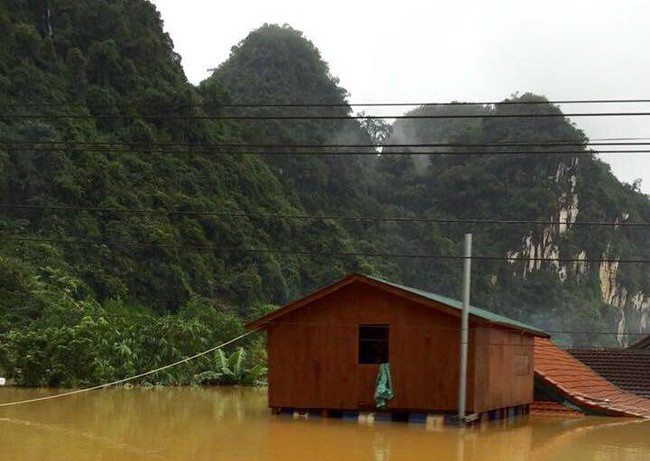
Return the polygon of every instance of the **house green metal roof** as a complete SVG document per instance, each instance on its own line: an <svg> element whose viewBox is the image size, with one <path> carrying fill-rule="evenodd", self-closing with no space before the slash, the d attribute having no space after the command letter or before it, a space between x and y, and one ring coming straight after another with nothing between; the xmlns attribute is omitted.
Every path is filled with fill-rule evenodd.
<svg viewBox="0 0 650 461"><path fill-rule="evenodd" d="M550 336L541 329L488 311L484 309L476 307L470 305L469 314L486 320L490 322L525 330L546 336ZM408 292L416 295L445 305L462 311L462 302L458 300L450 298L433 293L418 289L393 283L382 279L363 274L364 277Z"/></svg>
<svg viewBox="0 0 650 461"><path fill-rule="evenodd" d="M456 310L462 310L462 302L457 300L422 290L401 285L378 278L358 273L353 273L328 286L323 287L300 299L296 300L245 325L245 329L257 329L277 318L303 306L322 296L325 296L356 280L376 283L387 287L391 287L427 300L433 301ZM547 333L538 328L488 311L474 306L470 306L469 315L482 319L491 323L528 332L538 336L549 337Z"/></svg>

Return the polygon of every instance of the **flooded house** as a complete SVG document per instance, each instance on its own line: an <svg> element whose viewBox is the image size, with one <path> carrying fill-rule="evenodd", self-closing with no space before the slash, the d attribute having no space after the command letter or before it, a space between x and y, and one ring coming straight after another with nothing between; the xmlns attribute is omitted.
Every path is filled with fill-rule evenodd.
<svg viewBox="0 0 650 461"><path fill-rule="evenodd" d="M268 402L273 411L319 411L323 414L375 411L379 407L391 414L454 414L458 408L461 302L435 294L363 275L353 274L249 323L247 329L262 329L267 332L268 364ZM471 306L469 313L469 344L467 384L467 412L477 417L502 417L526 412L533 399L534 361L534 339L549 337L541 329ZM376 399L381 382L390 391L383 401Z"/></svg>
<svg viewBox="0 0 650 461"><path fill-rule="evenodd" d="M648 365L647 359L638 355L642 348L597 351L563 350L545 338L535 338L535 412L542 406L546 409L568 409L586 415L634 417L650 419L650 400L647 393Z"/></svg>
<svg viewBox="0 0 650 461"><path fill-rule="evenodd" d="M573 349L569 350L572 355L619 388L650 400L650 336L646 336L630 346L626 348Z"/></svg>

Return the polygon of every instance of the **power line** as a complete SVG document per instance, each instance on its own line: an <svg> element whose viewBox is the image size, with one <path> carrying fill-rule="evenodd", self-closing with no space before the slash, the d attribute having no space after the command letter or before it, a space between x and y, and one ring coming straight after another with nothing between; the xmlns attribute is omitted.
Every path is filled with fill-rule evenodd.
<svg viewBox="0 0 650 461"><path fill-rule="evenodd" d="M44 148L22 148L11 150L15 152L41 152L47 154L58 152L86 154L117 154L159 155L163 154L182 155L200 154L208 156L249 156L253 155L267 157L298 156L385 156L407 156L418 155L441 156L474 156L478 155L487 156L541 156L554 155L589 156L601 154L650 154L650 149L620 149L616 150L580 151L537 150L531 151L409 151L370 152L366 151L310 151L283 152L261 151L217 151L202 149L180 150L157 150L153 151L128 149L101 149L97 148L89 149L78 148L68 149Z"/></svg>
<svg viewBox="0 0 650 461"><path fill-rule="evenodd" d="M455 119L498 118L553 118L576 117L617 117L650 116L650 112L585 112L581 113L540 113L518 114L478 114L414 115L181 115L159 114L97 114L93 115L67 114L0 114L0 118L27 119L58 119L62 120L87 119L133 119L156 120L248 120L253 121L282 120L357 120L378 119L387 120L410 119L416 120L421 119Z"/></svg>
<svg viewBox="0 0 650 461"><path fill-rule="evenodd" d="M570 330L544 329L540 327L539 329L550 334L583 334L623 336L648 336L650 332L645 333L639 332L627 332L595 330ZM270 320L264 324L279 326L328 326L341 328L346 327L358 327L358 323L332 322ZM130 314L125 313L105 312L97 315L107 319L124 320L134 319L145 320L152 318L159 318L175 314L166 314L156 317L156 314L152 314L134 313ZM434 325L400 325L399 329L412 330L439 331L449 331L458 332L458 327L449 327ZM484 326L469 326L470 331L483 330ZM594 347L594 349L607 349L602 347ZM491 310L489 311L498 314L499 313ZM78 316L83 317L80 313ZM610 348L615 350L618 348Z"/></svg>
<svg viewBox="0 0 650 461"><path fill-rule="evenodd" d="M343 328L344 327L358 327L358 323L310 321L300 321L270 320L264 324L282 326L327 326ZM551 334L583 334L606 335L637 336L648 336L650 332L645 333L639 332L627 332L596 330L587 330L543 329L544 332ZM163 318L174 314L149 314L137 312L130 314L126 313L104 312L96 315L107 319L124 320L146 320L152 318ZM405 324L399 326L400 329L411 330L442 331L450 331L457 332L459 327L448 327L436 325L409 325ZM484 326L469 326L470 331L483 330ZM500 315L503 315L490 309L490 312ZM83 317L84 314L78 313L77 317ZM603 349L603 347L597 347L597 349Z"/></svg>
<svg viewBox="0 0 650 461"><path fill-rule="evenodd" d="M448 224L505 225L551 225L584 226L623 227L650 227L650 223L640 222L592 221L572 221L532 220L484 219L460 219L446 218L395 216L347 215L271 213L259 213L177 210L136 209L128 208L51 205L18 204L0 203L0 209L50 210L63 211L80 211L122 214L160 215L205 216L268 219L288 219L311 220L318 219L348 221L406 222L414 222Z"/></svg>
<svg viewBox="0 0 650 461"><path fill-rule="evenodd" d="M650 153L650 149L625 149L590 151L580 150L528 150L506 151L488 151L484 150L476 151L389 151L385 152L371 151L283 151L239 151L211 150L203 148L193 148L189 150L172 150L166 149L149 151L149 149L120 149L108 148L104 149L95 147L90 149L84 148L23 147L10 149L14 152L35 152L52 153L59 152L89 154L138 154L153 155L166 154L183 155L200 154L212 156L237 156L254 155L267 157L298 156L405 156L418 155L441 156L472 156L476 155L515 156L561 155L584 156L590 156L600 154L645 154Z"/></svg>
<svg viewBox="0 0 650 461"><path fill-rule="evenodd" d="M591 155L599 153L618 154L643 154L650 153L650 142L591 143L587 145L579 142L550 142L528 143L520 142L498 143L434 143L378 145L368 144L264 144L218 143L203 144L191 143L158 143L98 142L36 141L0 141L0 145L14 151L41 151L64 150L69 153L73 152L88 153L94 152L119 154L128 153L140 154L145 153L154 154L159 153L178 154L241 155L258 155L271 156L294 155L380 155L374 148L383 147L382 155L507 155ZM422 149L444 147L464 150L443 150L394 151L395 148L413 148ZM599 151L568 149L572 147L588 148L593 146L616 147L616 149L599 149ZM530 147L524 150L466 150L477 148L495 149L500 148L522 148ZM647 148L639 149L624 149L623 146L642 146ZM299 151L281 151L294 148L319 150ZM231 151L239 149L273 149L269 150L252 151L244 150ZM350 148L367 150L338 150ZM162 149L156 152L149 152L153 149ZM187 150L177 150L173 148L186 148ZM337 150L322 151L326 148ZM539 150L547 147L552 150Z"/></svg>
<svg viewBox="0 0 650 461"><path fill-rule="evenodd" d="M280 143L208 143L186 142L151 142L107 141L51 140L22 140L4 141L0 140L0 145L15 146L39 144L46 145L62 145L97 146L178 147L192 146L215 147L225 147L229 148L244 147L249 148L256 147L261 148L280 147L303 148L368 148L387 147L410 148L437 147L559 147L618 146L633 146L650 145L650 142L597 142L570 140L557 140L545 141L541 140L481 143L438 142L424 143L401 143L379 144L357 143L353 144L329 143L297 143L292 144Z"/></svg>
<svg viewBox="0 0 650 461"><path fill-rule="evenodd" d="M32 238L12 236L0 236L0 240L28 243L53 243L69 245L92 246L110 246L149 249L174 249L181 250L185 249L206 250L218 252L226 252L261 254L287 254L301 256L362 257L420 259L451 260L464 260L465 256L433 254L386 253L372 252L353 252L282 249L224 247L213 245L206 245L143 243L123 243L119 242L76 240L53 238ZM508 261L512 263L519 262L543 261L551 262L610 263L650 263L650 259L590 258L558 258L540 257L528 258L493 256L472 256L471 260L482 261Z"/></svg>
<svg viewBox="0 0 650 461"><path fill-rule="evenodd" d="M49 146L40 146L36 144L32 146L21 146L8 148L14 152L28 151L84 153L172 153L185 154L200 153L219 155L381 155L452 155L493 154L497 155L538 154L560 154L591 155L601 153L645 153L650 152L650 148L642 149L627 149L605 150L560 150L551 148L547 150L532 150L528 149L506 150L440 150L396 151L390 150L381 152L373 150L314 150L310 151L271 150L248 150L213 148L197 146L189 146L185 149L175 148L121 148L93 146L85 147Z"/></svg>
<svg viewBox="0 0 650 461"><path fill-rule="evenodd" d="M268 325L289 326L321 326L344 327L358 327L359 323L343 322L304 321L270 320L264 323ZM559 330L543 329L543 332L555 334L580 334L578 333L601 335L617 335L642 336L648 336L649 333L628 332L588 330ZM445 331L458 332L460 327L448 327L436 325L425 325L427 324L411 325L399 325L399 329L413 330L440 331ZM470 331L482 330L486 327L480 326L469 326Z"/></svg>
<svg viewBox="0 0 650 461"><path fill-rule="evenodd" d="M189 104L140 104L136 103L128 104L105 105L58 104L27 103L23 104L1 104L0 108L8 108L23 107L27 108L42 107L90 108L105 107L170 107L179 108L202 107L229 108L307 108L330 107L382 107L437 106L477 106L542 105L577 104L635 104L650 103L650 99L587 99L583 100L554 100L550 101L534 100L516 100L461 102L457 101L445 102L399 102L325 103L320 102L306 103L234 103L208 102Z"/></svg>
<svg viewBox="0 0 650 461"><path fill-rule="evenodd" d="M230 143L226 142L214 143L180 142L153 142L149 143L120 141L85 141L45 140L0 140L0 145L7 147L28 147L36 145L68 147L76 146L103 147L173 148L178 147L229 148L297 148L330 149L338 148L439 148L487 148L510 147L581 147L586 148L594 146L606 147L637 146L650 146L650 142L633 141L625 142L599 142L570 140L494 142L486 143L434 142L426 143L400 143L380 144L358 143L294 143L290 144L284 143Z"/></svg>

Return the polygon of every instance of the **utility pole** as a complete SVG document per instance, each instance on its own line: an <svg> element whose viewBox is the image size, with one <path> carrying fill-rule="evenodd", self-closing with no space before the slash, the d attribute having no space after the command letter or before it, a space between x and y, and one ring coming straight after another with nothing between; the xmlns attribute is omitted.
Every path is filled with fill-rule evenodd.
<svg viewBox="0 0 650 461"><path fill-rule="evenodd" d="M461 321L460 342L459 397L458 398L458 422L464 425L466 416L466 397L467 375L468 339L469 310L470 302L471 266L472 240L472 233L467 233L464 240L463 277L463 288Z"/></svg>

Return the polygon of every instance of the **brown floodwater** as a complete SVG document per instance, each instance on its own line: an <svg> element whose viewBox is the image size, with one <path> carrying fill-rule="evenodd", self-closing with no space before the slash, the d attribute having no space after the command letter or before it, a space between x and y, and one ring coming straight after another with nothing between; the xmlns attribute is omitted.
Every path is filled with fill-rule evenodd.
<svg viewBox="0 0 650 461"><path fill-rule="evenodd" d="M439 460L613 460L617 461L650 460L650 422L616 418L556 418L522 417L506 422L490 422L476 428L464 429L394 422L360 423L348 420L311 418L295 420L288 416L273 416L266 407L266 389L224 388L181 388L135 389L112 389L20 406L0 408L0 459L29 461L124 460L283 460L387 461L432 459ZM0 388L0 403L45 395L56 391Z"/></svg>

